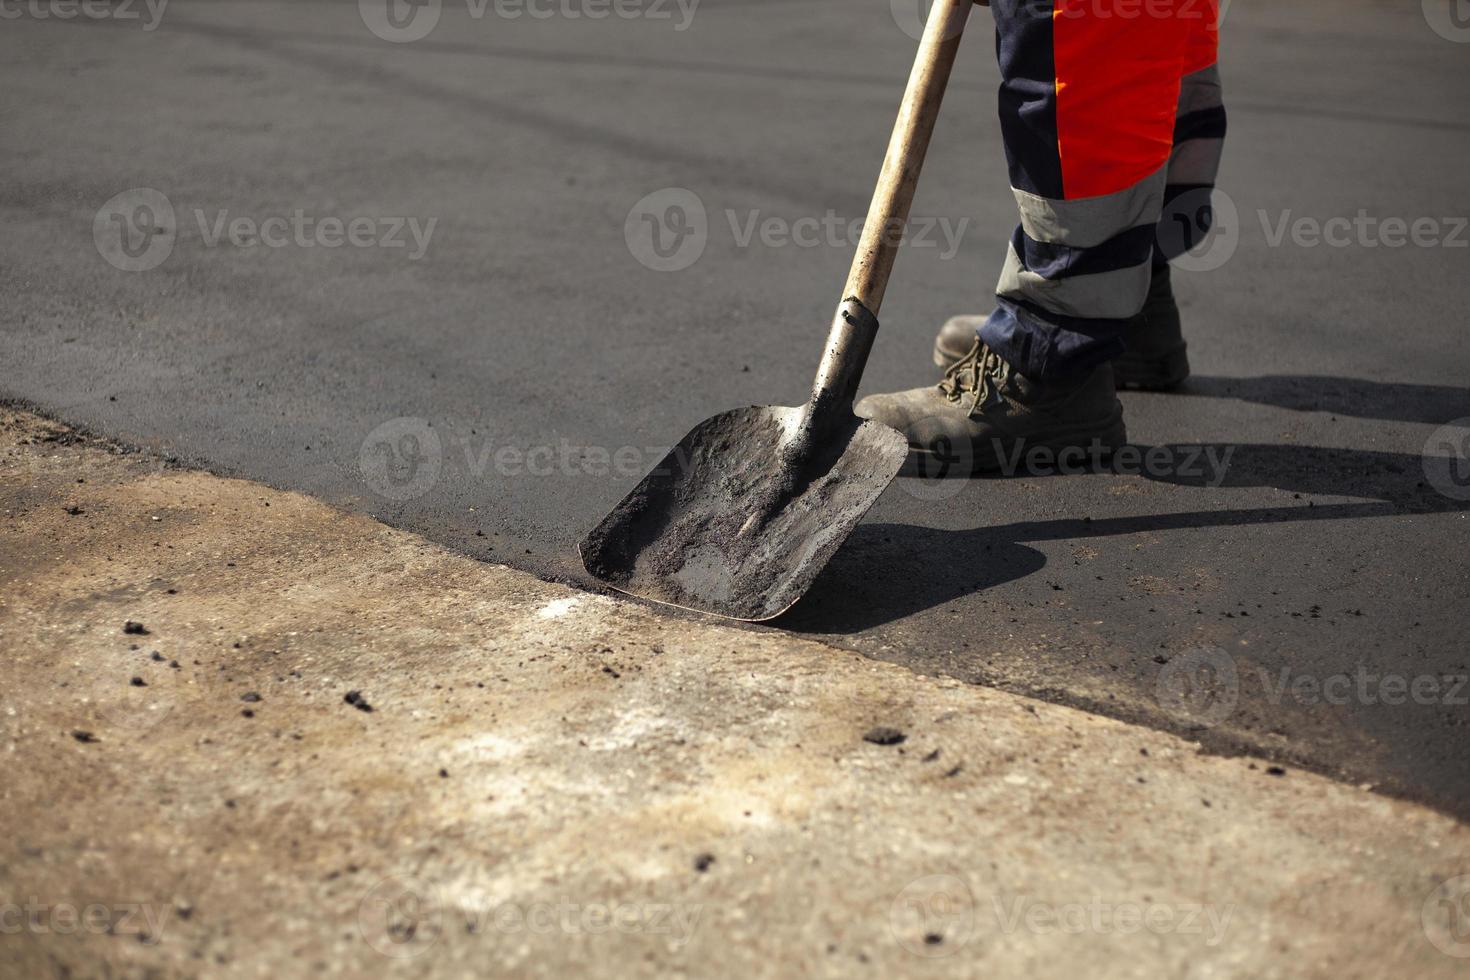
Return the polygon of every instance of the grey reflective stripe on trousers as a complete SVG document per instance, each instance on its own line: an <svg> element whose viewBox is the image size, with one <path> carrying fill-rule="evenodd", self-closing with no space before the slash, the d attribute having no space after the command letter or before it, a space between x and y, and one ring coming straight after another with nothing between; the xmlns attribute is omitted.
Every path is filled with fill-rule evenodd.
<svg viewBox="0 0 1470 980"><path fill-rule="evenodd" d="M1223 153L1224 138L1214 136L1186 140L1175 145L1168 170L1168 183L1172 185L1192 185L1207 186L1215 183ZM1182 81L1177 116L1181 118L1191 113L1220 109L1223 105L1223 89L1218 65L1185 76Z"/></svg>
<svg viewBox="0 0 1470 980"><path fill-rule="evenodd" d="M1136 266L1102 273L1048 279L1023 267L1022 261L1012 244L997 287L997 294L1018 301L1024 300L1057 314L1076 317L1122 319L1135 315L1143 307L1151 279L1151 259Z"/></svg>
<svg viewBox="0 0 1470 980"><path fill-rule="evenodd" d="M1024 233L1035 241L1078 249L1096 248L1133 227L1155 227L1163 210L1168 164L1130 188L1112 194L1075 200L1053 200L1013 188ZM1136 266L1086 275L1075 275L1048 279L1026 268L1022 258L1012 244L997 287L997 295L1060 315L1087 318L1122 319L1135 315L1144 305L1151 278L1151 261L1147 259Z"/></svg>
<svg viewBox="0 0 1470 980"><path fill-rule="evenodd" d="M1055 200L1013 188L1021 219L1022 228L1028 236L1039 242L1082 248L1096 247L1130 228L1156 223L1162 211L1168 164L1129 188L1108 195L1071 200Z"/></svg>
<svg viewBox="0 0 1470 980"><path fill-rule="evenodd" d="M1193 112L1218 108L1223 105L1223 96L1221 76L1218 64L1184 76L1181 80L1181 86L1177 116L1183 116Z"/></svg>

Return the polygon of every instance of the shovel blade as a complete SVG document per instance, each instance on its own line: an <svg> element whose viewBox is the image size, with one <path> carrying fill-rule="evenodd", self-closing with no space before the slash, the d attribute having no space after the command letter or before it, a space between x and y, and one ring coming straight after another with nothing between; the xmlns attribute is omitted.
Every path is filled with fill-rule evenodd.
<svg viewBox="0 0 1470 980"><path fill-rule="evenodd" d="M804 410L790 407L753 407L716 415L695 427L629 495L582 541L578 548L588 572L622 592L663 603L745 621L773 619L794 604L898 472L909 450L905 437L889 427L848 416L806 461L793 464L790 449L796 439Z"/></svg>

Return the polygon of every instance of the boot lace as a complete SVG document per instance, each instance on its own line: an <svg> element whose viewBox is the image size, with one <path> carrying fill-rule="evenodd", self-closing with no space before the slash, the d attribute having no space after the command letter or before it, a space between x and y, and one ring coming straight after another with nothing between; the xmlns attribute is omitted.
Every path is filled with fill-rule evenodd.
<svg viewBox="0 0 1470 980"><path fill-rule="evenodd" d="M968 415L975 418L990 401L999 399L999 388L1004 385L1009 368L999 354L977 339L970 352L948 369L938 385L946 400L955 404L963 404Z"/></svg>

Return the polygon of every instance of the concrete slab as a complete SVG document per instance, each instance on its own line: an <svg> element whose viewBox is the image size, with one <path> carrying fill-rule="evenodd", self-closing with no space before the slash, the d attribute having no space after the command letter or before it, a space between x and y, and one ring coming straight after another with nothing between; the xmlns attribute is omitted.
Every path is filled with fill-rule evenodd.
<svg viewBox="0 0 1470 980"><path fill-rule="evenodd" d="M523 4L443 2L427 36L395 44L373 34L358 2L221 2L122 5L14 4L0 39L5 138L0 144L0 393L204 466L311 494L483 559L585 584L572 546L694 422L727 408L803 398L852 248L840 232L863 213L913 47L905 3L701 1L688 21L672 1L618 3L637 17L573 18L592 3L539 4L553 17L509 16ZM1196 377L1179 395L1125 395L1131 438L1164 454L1136 472L893 486L788 627L899 664L1096 711L1389 790L1470 817L1470 721L1452 686L1467 676L1469 486L1428 477L1470 430L1469 414L1463 168L1470 142L1470 59L1445 3L1231 3L1222 54L1231 123L1222 187L1235 209L1234 250L1217 269L1178 275ZM914 209L933 231L899 259L867 390L929 382L931 333L947 315L985 308L1015 219L994 118L995 66L983 11L976 14ZM133 272L108 262L95 243L141 212L108 203L144 187L169 200L177 236L158 266ZM234 243L220 228L296 217L371 221L368 247ZM709 218L697 260L674 272L647 266L647 222L690 194ZM1234 675L1204 720L1161 696L1178 676L1202 676L1201 657ZM832 215L840 231L812 246L747 231L775 218L777 231ZM1384 223L1431 221L1431 243L1382 246ZM1373 237L1350 231L1342 247L1297 232L1368 216ZM1385 679L1441 686L1428 698L1390 703ZM408 220L430 234L419 258ZM1324 700L1345 678L1354 694Z"/></svg>
<svg viewBox="0 0 1470 980"><path fill-rule="evenodd" d="M883 663L787 634L687 622L481 561L307 497L173 467L13 410L0 415L0 793L0 976L837 976L1243 977L1464 976L1470 830L1429 809L1254 758L1219 758L1174 735Z"/></svg>

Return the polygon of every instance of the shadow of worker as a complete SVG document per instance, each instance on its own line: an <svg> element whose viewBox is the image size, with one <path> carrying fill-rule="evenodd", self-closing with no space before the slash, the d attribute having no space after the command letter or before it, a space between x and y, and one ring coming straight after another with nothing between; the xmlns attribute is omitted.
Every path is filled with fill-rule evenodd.
<svg viewBox="0 0 1470 980"><path fill-rule="evenodd" d="M958 531L891 523L861 524L813 585L806 599L778 622L793 631L841 635L860 633L944 604L959 597L1031 575L1045 567L1045 555L1029 545L1191 529L1393 517L1399 515L1470 510L1470 460L1382 451L1287 445L1218 443L1201 445L1130 446L1128 454L1083 466L1081 474L1118 474L1196 489L1270 488L1298 495L1291 502L1273 506L1211 509L1097 519L1073 518L979 526ZM1076 475L1079 470L1032 471L1024 467L1011 476L988 477L996 481ZM958 466L937 479L970 478L970 471ZM1305 497L1345 498L1319 502Z"/></svg>

